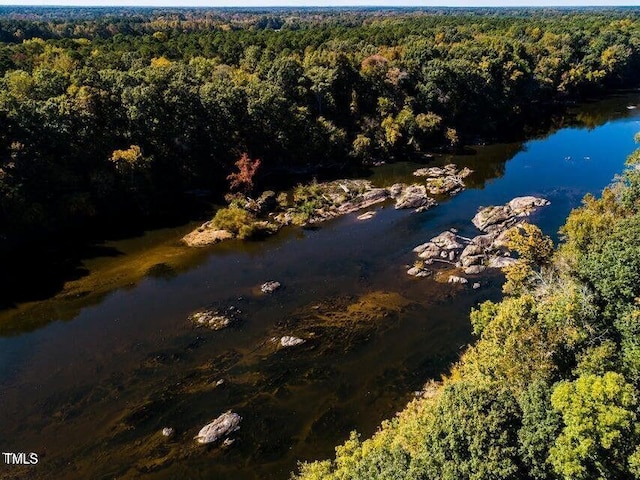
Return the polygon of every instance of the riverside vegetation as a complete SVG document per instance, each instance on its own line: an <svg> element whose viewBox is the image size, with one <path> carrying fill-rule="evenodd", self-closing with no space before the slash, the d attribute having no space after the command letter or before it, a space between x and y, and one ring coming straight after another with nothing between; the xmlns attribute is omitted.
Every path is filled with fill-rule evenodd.
<svg viewBox="0 0 640 480"><path fill-rule="evenodd" d="M397 417L384 423L374 437L362 441L356 433L336 450L336 460L302 464L297 480L390 478L397 479L623 479L640 478L640 310L638 306L640 295L640 245L637 234L640 224L640 149L630 156L626 172L598 198L587 196L580 207L573 211L561 231L563 239L558 248L534 226L513 230L506 240L509 247L519 252L519 260L505 268L504 301L484 303L470 314L476 341L440 382L431 382Z"/></svg>
<svg viewBox="0 0 640 480"><path fill-rule="evenodd" d="M279 172L313 175L322 167L344 171L375 161L407 157L437 148L459 148L480 139L521 133L526 125L548 119L552 105L636 84L640 58L640 23L637 9L595 11L487 10L377 10L249 11L190 9L38 9L7 7L0 10L0 228L2 247L52 240L51 233L87 233L89 227L107 229L162 216L204 192L221 199L239 158L261 159L252 176L262 191L283 179Z"/></svg>

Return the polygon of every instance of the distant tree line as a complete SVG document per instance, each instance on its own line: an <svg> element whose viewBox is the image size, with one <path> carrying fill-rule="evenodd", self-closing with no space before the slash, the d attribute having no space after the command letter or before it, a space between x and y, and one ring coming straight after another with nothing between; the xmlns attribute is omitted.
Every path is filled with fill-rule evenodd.
<svg viewBox="0 0 640 480"><path fill-rule="evenodd" d="M436 148L457 148L471 141L521 129L524 123L544 117L548 104L638 84L640 67L640 14L636 9L577 11L491 11L335 10L274 11L120 9L46 9L0 8L0 236L5 242L37 232L63 231L70 226L122 215L146 217L183 199L184 192L202 188L222 194L228 189L227 178L242 155L262 159L256 182L275 170L351 167L376 160L404 158Z"/></svg>

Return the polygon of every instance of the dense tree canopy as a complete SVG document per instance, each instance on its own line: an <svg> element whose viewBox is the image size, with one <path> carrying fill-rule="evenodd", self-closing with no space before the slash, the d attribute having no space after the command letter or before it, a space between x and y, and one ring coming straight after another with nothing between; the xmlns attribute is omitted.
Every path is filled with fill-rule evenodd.
<svg viewBox="0 0 640 480"><path fill-rule="evenodd" d="M241 155L262 159L256 182L278 169L308 170L323 165L343 167L377 159L399 158L440 147L455 148L480 138L520 129L524 123L541 116L550 103L637 83L640 60L640 18L637 10L602 11L492 10L463 11L365 10L260 10L46 9L0 8L0 238L36 230L59 229L82 220L126 214L148 215L179 200L187 190L205 189L223 193Z"/></svg>

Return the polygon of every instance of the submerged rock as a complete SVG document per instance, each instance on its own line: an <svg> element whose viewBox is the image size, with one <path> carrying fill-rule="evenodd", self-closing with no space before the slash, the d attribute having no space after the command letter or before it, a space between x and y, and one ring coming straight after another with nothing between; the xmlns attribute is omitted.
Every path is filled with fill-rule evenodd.
<svg viewBox="0 0 640 480"><path fill-rule="evenodd" d="M275 281L270 281L263 284L262 284L260 288L262 293L266 294L270 294L281 288L281 284L279 282Z"/></svg>
<svg viewBox="0 0 640 480"><path fill-rule="evenodd" d="M195 439L200 444L209 444L215 442L224 437L236 431L240 428L241 416L235 413L228 411L220 416L212 422L204 426L199 432Z"/></svg>
<svg viewBox="0 0 640 480"><path fill-rule="evenodd" d="M305 343L307 341L305 340L297 337L291 336L283 336L280 340L280 345L283 347L292 347L300 345Z"/></svg>
<svg viewBox="0 0 640 480"><path fill-rule="evenodd" d="M211 308L204 309L193 313L189 315L188 320L197 326L202 327L207 327L213 330L220 330L229 326L237 320L237 315L241 312L236 308L232 306L225 309Z"/></svg>

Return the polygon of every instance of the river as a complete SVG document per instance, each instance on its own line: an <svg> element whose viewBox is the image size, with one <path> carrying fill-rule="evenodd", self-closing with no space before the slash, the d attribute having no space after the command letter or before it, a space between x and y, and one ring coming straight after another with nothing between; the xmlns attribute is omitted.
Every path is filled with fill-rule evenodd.
<svg viewBox="0 0 640 480"><path fill-rule="evenodd" d="M425 213L397 211L384 204L373 219L359 222L353 214L310 229L289 228L262 242L230 242L203 249L187 249L178 241L194 224L147 232L135 238L109 241L88 250L73 275L62 279L60 289L35 300L19 302L0 312L0 449L4 452L36 452L40 457L36 466L14 467L0 464L0 478L43 479L287 479L299 460L326 459L354 428L368 437L380 422L402 408L429 378L439 378L472 340L468 311L483 300L500 298L501 277L495 273L479 277L480 289L412 278L404 273L415 257L411 249L452 226L466 236L476 233L470 221L479 206L502 204L516 196L537 195L552 201L530 219L556 240L558 229L586 193L598 194L622 170L626 156L634 149L633 136L640 128L640 111L626 107L640 103L640 93L626 93L576 108L557 120L558 129L523 143L479 146L463 155L437 155L428 165L454 163L474 169L466 190ZM228 449L197 446L193 440L200 427L229 409L244 417L234 443ZM239 308L241 321L227 329L215 332L196 328L186 319L192 312L212 304ZM411 172L422 165L403 162L373 168L370 179L379 186L412 179ZM278 349L271 338L304 331L308 343L288 349ZM285 287L272 295L261 295L257 287L268 280L279 280ZM168 441L160 433L163 427L174 427L176 434Z"/></svg>

